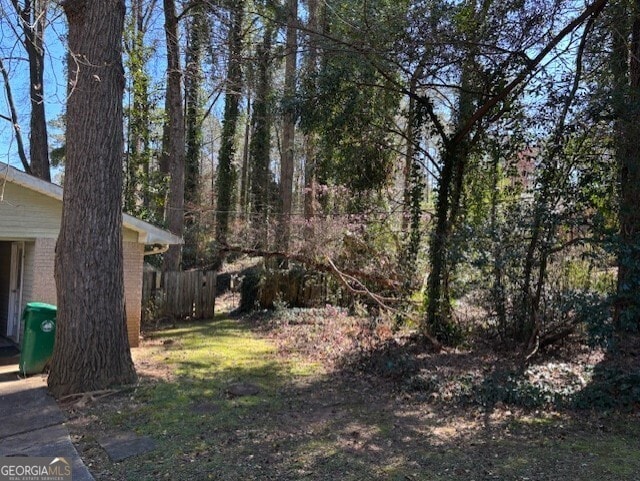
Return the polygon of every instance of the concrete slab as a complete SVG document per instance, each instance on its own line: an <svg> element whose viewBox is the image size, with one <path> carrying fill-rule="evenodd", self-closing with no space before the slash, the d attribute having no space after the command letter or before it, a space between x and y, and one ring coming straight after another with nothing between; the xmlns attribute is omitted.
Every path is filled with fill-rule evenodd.
<svg viewBox="0 0 640 481"><path fill-rule="evenodd" d="M64 423L66 418L58 407L54 399L49 396L42 382L33 381L29 379L7 383L2 383L0 389L0 403L3 415L0 424L0 439L35 430ZM29 385L30 389L23 389Z"/></svg>
<svg viewBox="0 0 640 481"><path fill-rule="evenodd" d="M98 440L99 443L107 453L110 459L115 462L119 462L134 456L147 453L153 451L156 447L155 441L151 438L144 436L139 436L132 432L123 432L103 437Z"/></svg>
<svg viewBox="0 0 640 481"><path fill-rule="evenodd" d="M48 395L46 388L46 376L35 376L25 379L18 379L17 365L14 371L4 367L0 372L0 411L3 415L0 421L0 456L37 456L66 457L73 465L73 480L78 481L90 481L94 479L84 464L70 439L68 431L64 425L66 418L53 398Z"/></svg>
<svg viewBox="0 0 640 481"><path fill-rule="evenodd" d="M0 440L0 456L41 457L64 457L72 463L73 481L94 481L93 477L82 461L72 443L67 430L63 425L57 425L27 432Z"/></svg>

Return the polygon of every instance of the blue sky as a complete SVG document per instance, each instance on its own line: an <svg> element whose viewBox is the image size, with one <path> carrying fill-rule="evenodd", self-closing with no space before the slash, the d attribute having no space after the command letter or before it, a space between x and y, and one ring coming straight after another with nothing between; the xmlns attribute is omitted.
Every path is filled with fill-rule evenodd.
<svg viewBox="0 0 640 481"><path fill-rule="evenodd" d="M0 54L9 73L11 87L26 150L28 156L30 105L28 65L23 47L16 37L18 30L16 15L8 1L0 0ZM45 84L44 89L47 117L52 119L60 115L66 101L66 74L64 68L65 60L65 41L66 25L60 9L52 9L49 15L50 24L45 31ZM22 168L17 152L17 148L12 125L6 120L0 118L0 160L18 168ZM4 81L0 80L1 85L0 110L1 115L9 116L9 109ZM51 130L50 135L56 133Z"/></svg>
<svg viewBox="0 0 640 481"><path fill-rule="evenodd" d="M9 0L0 0L0 54L9 73L11 89L17 111L26 152L28 158L30 109L28 64L26 60L26 54L16 34L20 32L15 12ZM50 22L45 31L45 79L44 92L46 112L48 121L56 118L63 112L66 101L66 35L67 29L66 20L61 8L52 2L48 17ZM164 55L164 32L162 22L162 11L158 8L151 23L147 41L155 45L156 53L147 67L153 79L162 79L166 69ZM8 163L16 168L23 169L19 158L13 128L10 122L0 118L0 161ZM0 115L9 116L9 109L4 82L0 76ZM54 143L54 136L63 134L49 126L49 138L50 148ZM128 99L125 92L125 104Z"/></svg>

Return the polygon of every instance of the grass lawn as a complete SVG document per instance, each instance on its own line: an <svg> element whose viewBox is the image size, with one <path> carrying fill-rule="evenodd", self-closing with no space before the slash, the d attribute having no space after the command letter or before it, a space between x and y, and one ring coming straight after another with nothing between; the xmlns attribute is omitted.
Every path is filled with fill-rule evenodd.
<svg viewBox="0 0 640 481"><path fill-rule="evenodd" d="M185 324L154 332L134 354L141 379L139 387L86 405L66 405L70 418L69 427L79 451L97 480L426 480L529 480L640 481L640 419L636 415L584 414L513 410L506 406L488 408L450 405L411 398L396 390L390 382L354 374L321 362L314 339L325 334L310 327L307 350L286 349L286 341L246 320L219 317L209 322ZM111 462L98 443L99 437L129 430L156 440L155 451L117 463ZM231 393L236 387L259 388L258 394L237 396Z"/></svg>

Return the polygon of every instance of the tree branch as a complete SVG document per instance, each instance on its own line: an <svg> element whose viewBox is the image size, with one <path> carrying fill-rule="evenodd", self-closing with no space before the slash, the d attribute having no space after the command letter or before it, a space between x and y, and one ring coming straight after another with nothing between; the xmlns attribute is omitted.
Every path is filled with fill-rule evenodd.
<svg viewBox="0 0 640 481"><path fill-rule="evenodd" d="M0 72L3 78L5 85L5 90L11 117L8 119L12 124L18 148L18 154L23 165L23 167L26 173L31 174L32 172L25 153L23 141L16 109L9 80L9 76L1 57L0 60Z"/></svg>
<svg viewBox="0 0 640 481"><path fill-rule="evenodd" d="M238 246L234 246L224 245L219 249L223 252L234 252L256 257L271 258L277 257L302 263L310 267L315 270L322 272L335 273L336 266L331 263L327 264L306 256L301 255L275 251L268 251L256 249L245 248ZM346 275L367 282L374 284L382 289L397 291L402 287L402 283L398 280L385 276L381 276L356 270L347 269L339 272L343 275Z"/></svg>
<svg viewBox="0 0 640 481"><path fill-rule="evenodd" d="M523 71L510 82L505 88L482 105L475 112L469 119L456 133L452 140L453 143L459 143L488 112L500 102L507 98L511 92L521 84L534 70L542 61L563 39L572 32L588 18L597 16L603 9L607 3L607 0L595 0L592 4L587 7L582 14L577 17L562 29L542 50L535 58L533 58Z"/></svg>

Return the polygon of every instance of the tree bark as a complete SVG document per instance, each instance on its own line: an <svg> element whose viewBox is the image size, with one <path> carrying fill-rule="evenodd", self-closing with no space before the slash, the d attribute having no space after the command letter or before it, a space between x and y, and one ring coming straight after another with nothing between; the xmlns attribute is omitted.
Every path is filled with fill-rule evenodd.
<svg viewBox="0 0 640 481"><path fill-rule="evenodd" d="M249 212L249 200L250 178L250 167L249 163L251 134L251 107L252 103L251 92L249 88L247 92L246 106L247 104L243 139L242 162L240 177L240 197L239 202L240 210L243 221L246 221L246 216Z"/></svg>
<svg viewBox="0 0 640 481"><path fill-rule="evenodd" d="M257 55L258 59L256 97L253 103L252 116L252 131L250 143L250 161L251 167L250 196L252 217L251 221L255 227L256 243L260 248L267 248L267 225L270 208L270 198L269 191L271 176L270 167L272 112L270 104L271 78L272 44L273 28L269 22L264 26L263 43L257 47Z"/></svg>
<svg viewBox="0 0 640 481"><path fill-rule="evenodd" d="M202 86L203 76L201 63L207 39L207 30L206 12L203 4L197 4L191 11L192 18L189 27L189 39L186 54L185 102L186 120L186 143L187 149L185 167L185 200L189 203L198 204L200 200L200 158L202 143L201 106L202 102L200 93Z"/></svg>
<svg viewBox="0 0 640 481"><path fill-rule="evenodd" d="M227 72L224 113L217 179L217 187L218 195L217 199L216 240L219 244L226 244L229 225L230 214L233 209L233 196L236 180L236 171L233 164L235 153L235 137L239 112L239 105L242 89L242 66L241 62L242 44L242 29L244 14L244 2L239 0L234 3L231 13L231 23L229 33L229 56Z"/></svg>
<svg viewBox="0 0 640 481"><path fill-rule="evenodd" d="M457 163L465 161L464 153L458 152L458 145L448 145L443 151L443 166L439 182L436 204L435 220L436 224L430 240L430 247L429 251L430 267L427 290L427 314L423 324L423 332L429 333L442 341L447 341L450 322L450 312L451 308L449 296L449 243L452 225L450 216L451 204L451 192L453 188L455 167Z"/></svg>
<svg viewBox="0 0 640 481"><path fill-rule="evenodd" d="M163 140L163 152L167 157L166 165L170 176L168 197L165 212L165 217L168 229L175 235L182 237L184 228L184 194L185 172L185 142L182 91L181 87L182 73L180 66L180 52L178 26L178 21L174 0L164 0L165 26L165 33L167 45L167 85L166 94L167 116L167 134ZM180 245L170 246L164 257L163 271L176 271L180 269L182 249Z"/></svg>
<svg viewBox="0 0 640 481"><path fill-rule="evenodd" d="M131 0L131 18L125 41L128 57L128 65L131 85L130 90L131 100L128 111L127 126L128 126L127 139L128 146L125 161L124 204L125 212L134 215L139 215L159 203L151 191L149 174L152 155L151 142L151 111L153 107L149 94L150 82L150 76L147 70L148 55L147 51L149 47L145 45L145 38L152 9L155 7L155 0L148 2L145 9L143 0ZM164 212L160 212L156 219L161 220Z"/></svg>
<svg viewBox="0 0 640 481"><path fill-rule="evenodd" d="M305 163L304 180L305 184L304 199L304 211L306 223L305 234L305 239L313 239L315 232L315 228L314 223L316 215L317 197L317 158L318 153L317 144L317 134L313 131L305 134L304 142L305 158ZM308 0L307 4L308 14L308 44L307 48L308 52L306 58L306 76L313 82L312 91L317 91L317 82L316 77L319 70L318 60L320 47L319 42L322 35L320 17L322 13L322 8L318 0Z"/></svg>
<svg viewBox="0 0 640 481"><path fill-rule="evenodd" d="M0 73L3 79L5 87L5 93L10 113L10 117L1 116L3 119L9 121L12 125L17 145L18 154L25 172L32 175L31 167L26 156L22 135L17 112L9 79L9 74L1 57L0 59Z"/></svg>
<svg viewBox="0 0 640 481"><path fill-rule="evenodd" d="M284 94L283 98L284 108L280 194L282 205L282 210L279 225L278 246L281 250L286 252L289 246L292 209L294 162L295 132L296 115L293 104L295 93L297 58L297 30L298 0L287 0L287 24L286 33Z"/></svg>
<svg viewBox="0 0 640 481"><path fill-rule="evenodd" d="M208 36L207 30L208 26L207 13L203 4L197 3L191 11L191 19L188 29L188 44L186 49L185 104L186 146L184 193L184 200L187 205L187 209L184 219L184 234L183 267L187 269L198 265L198 242L199 238L198 209L201 204L201 197L200 168L202 141L202 106L201 91L203 78L202 67L202 59Z"/></svg>
<svg viewBox="0 0 640 481"><path fill-rule="evenodd" d="M49 390L57 397L80 392L93 391L135 382L136 376L130 353L127 335L124 297L121 196L122 192L123 113L122 106L124 83L121 51L125 6L124 1L92 0L69 0L63 4L68 21L69 73L67 116L65 186L61 227L56 247L55 270L58 310L56 339L48 382Z"/></svg>
<svg viewBox="0 0 640 481"><path fill-rule="evenodd" d="M615 42L614 74L616 83L617 103L614 108L618 115L616 126L617 154L620 174L620 204L619 208L620 242L618 257L617 301L614 316L614 325L618 333L640 328L640 245L639 241L640 231L640 168L640 151L637 146L637 140L640 136L640 0L636 0L631 8L631 37L630 48L620 41ZM618 38L622 35L617 30L612 34Z"/></svg>
<svg viewBox="0 0 640 481"><path fill-rule="evenodd" d="M46 181L51 181L50 170L47 127L45 111L44 95L44 32L47 20L48 0L25 0L22 9L16 0L13 0L14 5L19 15L24 35L24 43L28 58L29 64L31 113L30 122L30 162L32 174Z"/></svg>

